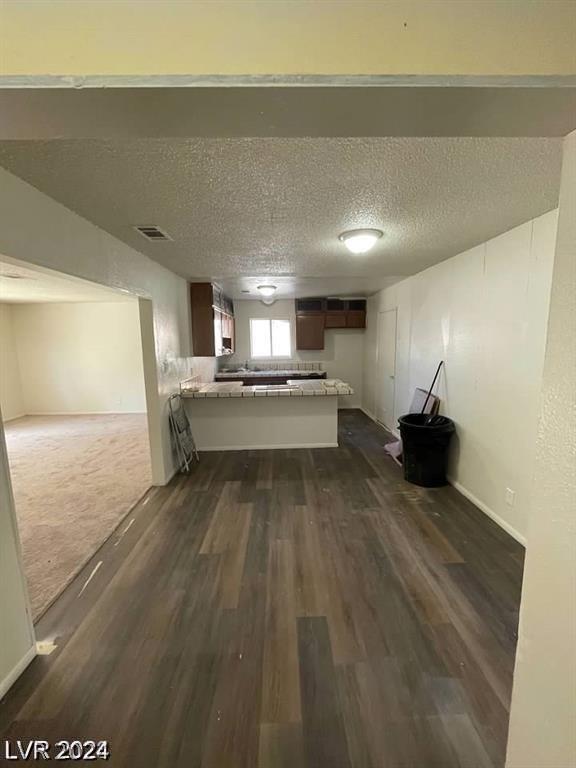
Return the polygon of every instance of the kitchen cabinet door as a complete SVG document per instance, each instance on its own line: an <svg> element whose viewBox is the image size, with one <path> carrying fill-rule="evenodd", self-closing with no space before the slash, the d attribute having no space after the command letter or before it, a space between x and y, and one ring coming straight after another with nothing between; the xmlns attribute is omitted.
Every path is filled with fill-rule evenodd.
<svg viewBox="0 0 576 768"><path fill-rule="evenodd" d="M327 312L325 316L325 328L342 328L346 327L346 312Z"/></svg>
<svg viewBox="0 0 576 768"><path fill-rule="evenodd" d="M302 298L295 300L295 309L297 314L323 313L325 310L325 299L321 298Z"/></svg>
<svg viewBox="0 0 576 768"><path fill-rule="evenodd" d="M234 329L233 304L231 300L223 294L219 287L210 283L190 283L190 290L193 351L195 356L220 356L234 351ZM223 339L228 340L224 344Z"/></svg>
<svg viewBox="0 0 576 768"><path fill-rule="evenodd" d="M200 357L216 355L215 342L215 329L212 286L208 283L192 283L190 287L191 315L192 325L193 354Z"/></svg>
<svg viewBox="0 0 576 768"><path fill-rule="evenodd" d="M296 348L299 350L317 350L324 349L324 328L325 326L323 314L298 314L296 317Z"/></svg>
<svg viewBox="0 0 576 768"><path fill-rule="evenodd" d="M346 327L351 328L358 328L362 329L366 327L366 311L348 311L346 314Z"/></svg>

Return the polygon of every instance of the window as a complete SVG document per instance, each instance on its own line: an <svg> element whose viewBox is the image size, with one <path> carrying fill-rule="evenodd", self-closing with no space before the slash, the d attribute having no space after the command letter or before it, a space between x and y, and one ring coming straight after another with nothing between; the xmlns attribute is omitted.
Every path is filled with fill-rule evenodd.
<svg viewBox="0 0 576 768"><path fill-rule="evenodd" d="M250 320L250 335L251 357L256 358L284 357L288 359L291 355L291 336L290 321L283 319L270 319L254 318Z"/></svg>

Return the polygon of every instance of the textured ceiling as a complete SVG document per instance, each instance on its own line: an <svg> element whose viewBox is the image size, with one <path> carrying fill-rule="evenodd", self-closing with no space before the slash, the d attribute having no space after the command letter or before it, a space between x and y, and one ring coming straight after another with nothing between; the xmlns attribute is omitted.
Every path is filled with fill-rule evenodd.
<svg viewBox="0 0 576 768"><path fill-rule="evenodd" d="M47 270L38 270L22 266L12 261L4 261L0 256L0 303L44 303L67 302L113 302L131 300L131 297L77 278L72 279Z"/></svg>
<svg viewBox="0 0 576 768"><path fill-rule="evenodd" d="M332 276L322 277L278 276L261 275L256 276L218 277L218 283L227 295L237 299L260 299L262 295L257 291L257 286L271 282L277 287L274 298L279 299L295 297L313 297L322 296L345 297L366 296L397 282L399 278L382 276L372 277L336 277Z"/></svg>
<svg viewBox="0 0 576 768"><path fill-rule="evenodd" d="M390 278L412 274L557 206L562 142L554 138L378 138L250 139L178 139L11 141L0 142L0 164L127 243L185 277L223 279L256 276L322 277L329 293L331 279L350 280L350 292L371 292ZM351 256L337 237L341 231L358 227L379 227L385 234L371 253ZM172 237L172 242L149 243L131 227L156 223ZM369 288L355 291L353 278Z"/></svg>

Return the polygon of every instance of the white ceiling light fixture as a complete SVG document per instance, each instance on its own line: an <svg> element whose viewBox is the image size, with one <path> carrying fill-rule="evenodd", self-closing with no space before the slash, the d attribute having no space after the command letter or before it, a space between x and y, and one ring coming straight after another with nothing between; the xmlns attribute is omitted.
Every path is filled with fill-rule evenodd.
<svg viewBox="0 0 576 768"><path fill-rule="evenodd" d="M264 298L271 298L274 294L276 290L276 286L272 285L261 285L256 288Z"/></svg>
<svg viewBox="0 0 576 768"><path fill-rule="evenodd" d="M276 286L272 285L261 285L256 287L260 295L260 299L263 304L268 305L272 305L275 301L274 294L276 290Z"/></svg>
<svg viewBox="0 0 576 768"><path fill-rule="evenodd" d="M357 254L369 251L382 236L383 232L378 229L358 229L347 231L339 235L339 240L343 242L350 252Z"/></svg>

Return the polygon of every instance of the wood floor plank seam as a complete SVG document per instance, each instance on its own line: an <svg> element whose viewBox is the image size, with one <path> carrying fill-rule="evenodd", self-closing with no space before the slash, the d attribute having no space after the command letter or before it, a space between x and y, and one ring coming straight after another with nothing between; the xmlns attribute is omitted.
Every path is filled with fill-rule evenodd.
<svg viewBox="0 0 576 768"><path fill-rule="evenodd" d="M0 705L0 738L100 738L109 740L111 766L147 768L503 768L523 566L523 548L452 488L424 490L404 483L401 470L382 450L390 436L358 410L339 412L340 448L205 453L189 475L179 475L166 487L153 490L117 547L112 539L100 552L103 565L76 604L65 593L42 620L38 630L51 637L61 632L62 642L54 654L36 659Z"/></svg>

